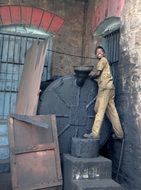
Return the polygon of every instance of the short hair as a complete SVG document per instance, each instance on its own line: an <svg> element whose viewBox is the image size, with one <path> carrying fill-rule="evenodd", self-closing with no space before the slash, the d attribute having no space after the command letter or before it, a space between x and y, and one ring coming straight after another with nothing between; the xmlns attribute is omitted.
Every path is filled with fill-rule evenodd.
<svg viewBox="0 0 141 190"><path fill-rule="evenodd" d="M105 54L105 49L101 46L97 46L95 50L95 55L98 49L102 49Z"/></svg>

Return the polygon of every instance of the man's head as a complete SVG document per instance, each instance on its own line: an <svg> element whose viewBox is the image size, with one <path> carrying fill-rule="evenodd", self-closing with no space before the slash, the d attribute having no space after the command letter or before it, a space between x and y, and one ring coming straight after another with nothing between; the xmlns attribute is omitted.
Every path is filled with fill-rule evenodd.
<svg viewBox="0 0 141 190"><path fill-rule="evenodd" d="M105 51L103 47L101 46L97 46L95 50L95 54L98 59L100 59L105 56Z"/></svg>

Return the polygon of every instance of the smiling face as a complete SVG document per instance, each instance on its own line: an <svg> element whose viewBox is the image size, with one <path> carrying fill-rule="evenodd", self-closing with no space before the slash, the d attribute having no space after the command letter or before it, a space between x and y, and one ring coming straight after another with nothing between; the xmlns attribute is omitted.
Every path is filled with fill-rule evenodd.
<svg viewBox="0 0 141 190"><path fill-rule="evenodd" d="M98 59L102 59L100 58L104 57L104 53L103 49L99 48L96 50L96 55Z"/></svg>

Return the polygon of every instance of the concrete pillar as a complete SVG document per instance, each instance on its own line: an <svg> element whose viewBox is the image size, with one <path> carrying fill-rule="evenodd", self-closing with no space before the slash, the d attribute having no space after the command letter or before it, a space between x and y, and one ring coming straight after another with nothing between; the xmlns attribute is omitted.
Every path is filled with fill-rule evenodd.
<svg viewBox="0 0 141 190"><path fill-rule="evenodd" d="M121 55L119 64L118 69L118 75L117 104L118 108L124 129L125 133L125 144L123 161L122 166L122 172L123 180L126 180L126 182L130 188L130 190L134 189L139 190L141 183L140 176L141 178L141 5L140 0L126 0L123 12L121 16L121 30L120 51L121 49L120 55ZM115 144L114 146L115 150L114 159L117 160L119 159L119 154L118 149L119 145Z"/></svg>

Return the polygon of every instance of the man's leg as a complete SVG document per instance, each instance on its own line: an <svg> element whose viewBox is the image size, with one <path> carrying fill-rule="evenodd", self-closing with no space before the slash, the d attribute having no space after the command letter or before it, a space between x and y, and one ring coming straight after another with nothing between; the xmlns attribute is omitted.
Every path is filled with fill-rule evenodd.
<svg viewBox="0 0 141 190"><path fill-rule="evenodd" d="M116 110L114 99L115 95L115 91L113 90L111 90L111 91L110 99L107 106L106 113L108 117L112 124L112 126L116 136L121 139L124 137L124 133L120 122L119 116L117 112L117 108Z"/></svg>
<svg viewBox="0 0 141 190"><path fill-rule="evenodd" d="M94 122L92 129L92 134L94 138L100 138L100 131L101 127L104 117L105 112L109 101L109 98L110 90L102 90L98 92L98 95L95 107L96 114Z"/></svg>

